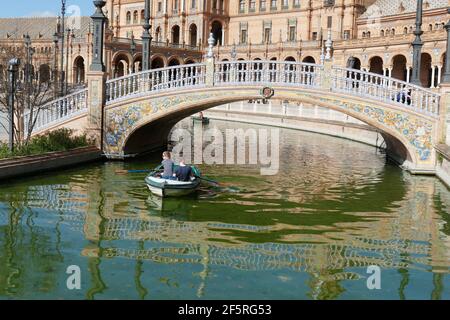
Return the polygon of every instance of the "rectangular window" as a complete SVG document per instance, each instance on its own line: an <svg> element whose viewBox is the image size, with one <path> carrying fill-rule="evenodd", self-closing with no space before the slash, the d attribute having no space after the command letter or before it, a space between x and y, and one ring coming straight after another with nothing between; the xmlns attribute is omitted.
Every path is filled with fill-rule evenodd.
<svg viewBox="0 0 450 320"><path fill-rule="evenodd" d="M195 9L196 7L196 0L191 0L191 9Z"/></svg>
<svg viewBox="0 0 450 320"><path fill-rule="evenodd" d="M332 16L328 16L327 23L327 28L330 29L332 28L332 21L333 17Z"/></svg>
<svg viewBox="0 0 450 320"><path fill-rule="evenodd" d="M242 44L246 44L247 42L247 31L248 30L244 29L242 30L241 31L240 43Z"/></svg>
<svg viewBox="0 0 450 320"><path fill-rule="evenodd" d="M317 32L313 32L312 35L312 40L315 41L319 38L316 36L318 36Z"/></svg>
<svg viewBox="0 0 450 320"><path fill-rule="evenodd" d="M271 43L271 29L269 28L265 28L264 33L264 43L269 44L267 43Z"/></svg>
<svg viewBox="0 0 450 320"><path fill-rule="evenodd" d="M296 8L300 8L300 0L294 0L293 7Z"/></svg>
<svg viewBox="0 0 450 320"><path fill-rule="evenodd" d="M288 9L289 7L289 0L282 0L282 9Z"/></svg>
<svg viewBox="0 0 450 320"><path fill-rule="evenodd" d="M277 10L277 0L271 0L271 8L269 9L273 10Z"/></svg>
<svg viewBox="0 0 450 320"><path fill-rule="evenodd" d="M251 12L255 12L256 10L256 0L250 0L249 5L249 11Z"/></svg>
<svg viewBox="0 0 450 320"><path fill-rule="evenodd" d="M350 30L345 30L344 33L343 37L345 41L346 40L349 40L350 38Z"/></svg>
<svg viewBox="0 0 450 320"><path fill-rule="evenodd" d="M260 0L260 11L265 11L266 9L266 0Z"/></svg>
<svg viewBox="0 0 450 320"><path fill-rule="evenodd" d="M245 11L245 0L239 0L239 11L240 13L244 13Z"/></svg>
<svg viewBox="0 0 450 320"><path fill-rule="evenodd" d="M160 0L158 3L158 12L162 12L162 3Z"/></svg>
<svg viewBox="0 0 450 320"><path fill-rule="evenodd" d="M290 26L289 29L289 40L292 42L296 41L296 27L294 26Z"/></svg>

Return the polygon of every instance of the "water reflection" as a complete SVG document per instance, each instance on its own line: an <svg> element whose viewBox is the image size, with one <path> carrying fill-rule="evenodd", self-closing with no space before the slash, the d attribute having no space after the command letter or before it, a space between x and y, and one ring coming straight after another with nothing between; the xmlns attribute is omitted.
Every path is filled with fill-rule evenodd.
<svg viewBox="0 0 450 320"><path fill-rule="evenodd" d="M231 167L204 166L202 170L231 187L223 189L204 187L196 198L164 200L151 196L143 184L143 175L117 175L116 169L147 167L149 159L125 163L97 164L49 175L20 180L0 187L0 298L61 298L74 299L131 298L135 299L250 298L335 299L342 298L449 299L449 218L450 192L437 180L430 177L412 176L389 164L369 146L323 136L284 130L282 134L284 158L280 174L270 177L259 176L259 170L245 166ZM83 271L82 290L77 292L68 291L65 286L66 277L65 270L69 264L78 264ZM375 292L366 289L366 268L369 264L382 267L382 290Z"/></svg>

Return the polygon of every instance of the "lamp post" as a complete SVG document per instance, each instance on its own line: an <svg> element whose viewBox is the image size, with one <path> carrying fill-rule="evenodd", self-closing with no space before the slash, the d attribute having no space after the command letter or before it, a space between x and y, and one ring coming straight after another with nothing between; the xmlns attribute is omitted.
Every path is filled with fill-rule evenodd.
<svg viewBox="0 0 450 320"><path fill-rule="evenodd" d="M151 26L150 23L150 11L151 1L149 0L145 0L145 6L143 30L142 39L142 71L146 71L150 69L151 65L150 63L151 51L151 45L152 37L150 33Z"/></svg>
<svg viewBox="0 0 450 320"><path fill-rule="evenodd" d="M66 0L61 0L61 26L60 30L61 46L60 67L60 94L62 97L65 93L64 91L65 89L65 82L64 61L64 52L65 30L65 16L66 4Z"/></svg>
<svg viewBox="0 0 450 320"><path fill-rule="evenodd" d="M444 72L441 83L450 83L450 19L445 26L445 27L447 34L447 45L445 57L445 61ZM450 14L450 7L447 11L448 14Z"/></svg>
<svg viewBox="0 0 450 320"><path fill-rule="evenodd" d="M423 34L422 27L423 4L423 0L417 0L416 27L414 32L415 38L412 43L413 49L413 66L411 79L411 83L415 85L421 85L421 50L423 46L423 43L421 39L421 35Z"/></svg>
<svg viewBox="0 0 450 320"><path fill-rule="evenodd" d="M13 58L9 61L8 66L8 73L9 91L8 96L9 118L9 151L12 152L14 151L14 113L14 109L16 85L16 75L18 67L20 64L20 59Z"/></svg>
<svg viewBox="0 0 450 320"><path fill-rule="evenodd" d="M131 39L130 51L131 55L131 72L134 73L135 71L134 56L136 52L136 44L134 36L134 35L132 32Z"/></svg>
<svg viewBox="0 0 450 320"><path fill-rule="evenodd" d="M105 67L103 59L104 40L104 36L105 22L107 19L104 14L102 8L106 5L106 1L95 0L93 2L96 8L96 12L91 16L93 23L94 36L93 41L93 55L92 62L90 66L90 70L93 71L105 72Z"/></svg>
<svg viewBox="0 0 450 320"><path fill-rule="evenodd" d="M67 44L66 53L65 66L65 70L64 75L65 73L64 85L64 89L63 91L65 96L67 94L68 90L68 83L67 79L69 72L68 67L69 69L69 54L70 42L73 37L74 37L73 30L69 28L67 28Z"/></svg>
<svg viewBox="0 0 450 320"><path fill-rule="evenodd" d="M56 99L58 90L58 79L57 75L58 69L58 64L57 60L58 48L59 37L57 33L56 32L53 36L54 50L54 64L53 69L54 67L53 74L54 94L55 99Z"/></svg>

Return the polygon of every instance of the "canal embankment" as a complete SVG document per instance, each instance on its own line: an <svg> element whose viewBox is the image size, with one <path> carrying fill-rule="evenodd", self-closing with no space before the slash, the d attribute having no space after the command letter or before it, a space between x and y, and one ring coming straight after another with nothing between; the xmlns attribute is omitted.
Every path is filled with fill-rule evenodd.
<svg viewBox="0 0 450 320"><path fill-rule="evenodd" d="M436 168L436 176L440 178L439 179L445 183L448 188L450 188L450 146L449 146L445 144L440 144L436 146L436 150L438 151L438 158Z"/></svg>
<svg viewBox="0 0 450 320"><path fill-rule="evenodd" d="M30 175L53 170L65 168L87 163L101 160L103 156L100 150L92 145L87 147L82 147L66 151L53 152L37 155L16 157L0 160L0 182L3 182L7 179Z"/></svg>

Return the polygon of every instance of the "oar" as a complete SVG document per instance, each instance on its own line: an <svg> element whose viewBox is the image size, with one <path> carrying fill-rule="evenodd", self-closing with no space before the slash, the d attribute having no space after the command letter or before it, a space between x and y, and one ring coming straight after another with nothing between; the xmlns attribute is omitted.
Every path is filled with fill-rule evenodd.
<svg viewBox="0 0 450 320"><path fill-rule="evenodd" d="M116 170L116 174L120 174L137 173L152 173L157 171L161 169L162 167L162 165L161 165L156 168L152 170L148 169L136 170Z"/></svg>
<svg viewBox="0 0 450 320"><path fill-rule="evenodd" d="M206 178L196 175L195 176L195 177L201 179L199 180L203 180L217 185L221 185L216 181L211 179Z"/></svg>

